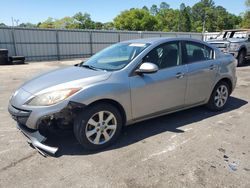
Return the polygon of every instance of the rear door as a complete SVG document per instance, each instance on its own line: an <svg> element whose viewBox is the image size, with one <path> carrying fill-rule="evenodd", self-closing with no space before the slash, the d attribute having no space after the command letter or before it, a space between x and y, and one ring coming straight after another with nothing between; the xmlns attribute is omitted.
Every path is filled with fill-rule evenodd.
<svg viewBox="0 0 250 188"><path fill-rule="evenodd" d="M211 48L203 44L195 42L189 41L184 41L183 44L184 57L183 59L187 66L188 71L187 76L187 91L185 100L185 104L188 105L193 105L201 103L205 101L210 95L213 88L212 88L214 84L218 67L218 64L214 58L214 50Z"/></svg>

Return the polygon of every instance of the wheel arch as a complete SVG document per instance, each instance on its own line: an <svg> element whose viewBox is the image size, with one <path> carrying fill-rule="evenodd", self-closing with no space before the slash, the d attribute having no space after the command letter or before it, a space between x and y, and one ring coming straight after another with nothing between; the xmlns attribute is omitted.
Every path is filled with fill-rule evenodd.
<svg viewBox="0 0 250 188"><path fill-rule="evenodd" d="M237 54L239 54L243 51L247 52L247 50L246 46L242 46L239 50L239 53Z"/></svg>
<svg viewBox="0 0 250 188"><path fill-rule="evenodd" d="M125 110L123 106L118 102L112 99L100 99L98 100L97 100L87 105L86 107L92 107L90 106L95 105L101 103L107 103L112 105L116 107L119 111L121 113L123 125L125 125L127 120L127 118Z"/></svg>
<svg viewBox="0 0 250 188"><path fill-rule="evenodd" d="M216 82L216 84L214 86L213 91L215 87L221 82L226 82L228 84L229 88L229 92L231 95L233 88L233 84L231 79L227 77L223 77L225 78L222 78Z"/></svg>

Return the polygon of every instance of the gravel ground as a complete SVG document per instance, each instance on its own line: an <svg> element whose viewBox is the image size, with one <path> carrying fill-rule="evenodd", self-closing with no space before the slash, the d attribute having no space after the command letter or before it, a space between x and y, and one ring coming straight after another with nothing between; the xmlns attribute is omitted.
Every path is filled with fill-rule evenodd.
<svg viewBox="0 0 250 188"><path fill-rule="evenodd" d="M59 138L50 141L50 145L56 145L60 147L58 157L43 157L35 150L28 146L24 137L15 127L15 123L10 117L7 111L8 100L12 92L22 83L35 75L64 66L71 65L81 60L74 61L29 63L28 65L0 66L0 183L0 187L126 187L243 187L250 188L250 113L250 66L241 67L237 69L238 81L236 89L233 93L226 110L218 113L210 112L204 106L180 112L143 122L124 128L122 135L115 145L101 152L89 153L83 150L71 134L66 138Z"/></svg>

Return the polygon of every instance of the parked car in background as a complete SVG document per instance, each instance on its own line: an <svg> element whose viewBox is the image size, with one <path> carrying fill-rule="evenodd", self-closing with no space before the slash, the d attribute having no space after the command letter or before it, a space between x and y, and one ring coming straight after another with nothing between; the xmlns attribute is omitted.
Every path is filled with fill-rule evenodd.
<svg viewBox="0 0 250 188"><path fill-rule="evenodd" d="M232 54L238 61L238 66L242 66L250 56L250 30L248 29L239 29L237 30L226 30L220 33L217 37L213 38L210 38L209 42L208 40L207 42L214 46L219 48L222 52Z"/></svg>
<svg viewBox="0 0 250 188"><path fill-rule="evenodd" d="M9 111L13 118L17 121L18 127L30 140L31 144L41 152L55 153L58 149L43 144L47 130L73 129L76 138L83 147L90 150L100 149L109 146L119 137L123 126L128 125L151 118L197 106L206 105L209 109L217 111L225 108L229 97L236 85L236 60L233 56L225 54L209 44L195 39L175 38L153 38L149 39L141 39L122 42L111 46L98 53L85 62L78 65L56 70L37 77L23 84L11 97L9 104Z"/></svg>

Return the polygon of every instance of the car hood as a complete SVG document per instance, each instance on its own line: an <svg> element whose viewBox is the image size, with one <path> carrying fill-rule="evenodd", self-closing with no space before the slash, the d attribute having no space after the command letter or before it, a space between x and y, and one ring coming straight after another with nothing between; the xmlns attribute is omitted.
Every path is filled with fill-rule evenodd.
<svg viewBox="0 0 250 188"><path fill-rule="evenodd" d="M41 75L36 77L25 83L21 86L21 88L32 95L49 88L63 88L72 87L70 88L77 87L84 87L88 85L108 79L109 77L112 73L110 72L87 69L88 68L79 67L71 66L73 67L69 67L55 70Z"/></svg>

